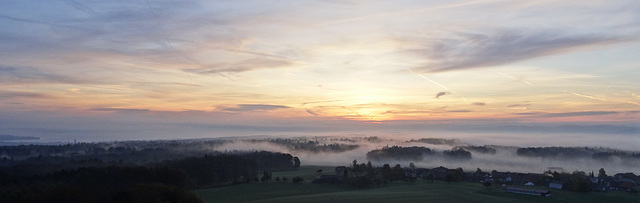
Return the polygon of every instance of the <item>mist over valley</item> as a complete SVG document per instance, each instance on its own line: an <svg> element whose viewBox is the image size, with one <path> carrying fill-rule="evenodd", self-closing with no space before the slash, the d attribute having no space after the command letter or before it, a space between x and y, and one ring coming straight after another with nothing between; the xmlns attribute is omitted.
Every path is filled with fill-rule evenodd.
<svg viewBox="0 0 640 203"><path fill-rule="evenodd" d="M300 157L303 165L347 165L354 160L361 162L371 161L375 165L389 164L393 165L398 164L406 166L412 163L420 167L431 168L441 166L452 168L461 167L466 170L473 170L477 168L491 170L538 173L553 168L562 168L565 172L580 171L596 171L602 167L612 172L637 172L640 161L640 152L606 147L580 146L564 146L553 145L532 147L527 146L488 144L480 145L460 139L427 138L403 140L397 139L389 139L372 136L373 137L302 137L245 139L241 138L231 139L224 144L213 147L216 151L258 151L262 150L289 153Z"/></svg>

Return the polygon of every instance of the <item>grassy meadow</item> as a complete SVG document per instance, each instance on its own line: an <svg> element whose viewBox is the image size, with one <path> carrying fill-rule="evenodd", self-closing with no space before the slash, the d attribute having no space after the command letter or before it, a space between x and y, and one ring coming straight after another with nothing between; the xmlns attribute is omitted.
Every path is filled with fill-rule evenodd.
<svg viewBox="0 0 640 203"><path fill-rule="evenodd" d="M432 183L420 180L413 183L398 181L385 186L363 189L356 189L339 185L320 185L309 183L317 175L316 170L323 169L323 174L333 174L333 167L305 166L296 171L280 172L273 172L273 177L287 177L289 182L275 182L242 184L233 186L198 190L192 191L205 202L481 202L493 203L500 202L624 202L640 202L640 195L630 195L625 192L604 192L578 193L551 189L551 197L546 197L507 193L500 188L492 187L487 188L478 183L459 182L450 184L438 181ZM304 177L305 182L294 184L289 181L296 176Z"/></svg>

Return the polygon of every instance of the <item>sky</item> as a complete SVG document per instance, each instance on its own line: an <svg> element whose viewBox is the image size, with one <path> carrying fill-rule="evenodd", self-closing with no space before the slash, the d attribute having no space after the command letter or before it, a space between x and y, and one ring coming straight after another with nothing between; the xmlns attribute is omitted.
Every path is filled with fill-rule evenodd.
<svg viewBox="0 0 640 203"><path fill-rule="evenodd" d="M345 0L301 1L108 1L53 0L49 1L0 1L0 133L21 136L38 136L45 140L110 140L215 137L264 134L355 133L420 134L431 130L481 132L512 132L624 134L635 146L640 146L640 5L636 0L594 1L525 0L515 1L488 0L470 1L354 1Z"/></svg>

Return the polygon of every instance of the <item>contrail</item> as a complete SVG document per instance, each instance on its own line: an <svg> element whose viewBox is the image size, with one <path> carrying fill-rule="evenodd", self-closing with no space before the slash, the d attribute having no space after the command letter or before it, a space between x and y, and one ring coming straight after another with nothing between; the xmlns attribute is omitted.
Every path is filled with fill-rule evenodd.
<svg viewBox="0 0 640 203"><path fill-rule="evenodd" d="M458 93L454 91L439 83L430 79L425 76L421 74L416 73L410 70L411 69L405 69L411 73L423 78L424 79L425 79L441 87L446 90L456 94Z"/></svg>
<svg viewBox="0 0 640 203"><path fill-rule="evenodd" d="M18 22L36 24L49 26L61 28L73 29L77 29L89 31L94 32L101 32L103 31L91 29L83 27L74 26L70 25L65 25L52 23L43 21L28 19L18 18L10 16L2 15L0 13L0 19L2 19L14 21Z"/></svg>
<svg viewBox="0 0 640 203"><path fill-rule="evenodd" d="M465 96L459 94L455 91L450 89L443 85L437 82L432 80L421 74L416 73L410 70L411 69L405 69L409 72L422 78L435 84L452 93L456 94L461 95L466 104L471 104L466 98Z"/></svg>
<svg viewBox="0 0 640 203"><path fill-rule="evenodd" d="M81 3L74 0L65 0L65 2L69 4L78 10L82 11L87 13L96 14L96 11L89 7Z"/></svg>
<svg viewBox="0 0 640 203"><path fill-rule="evenodd" d="M499 74L500 74L513 80L521 81L522 82L531 86L535 86L533 84L527 81L519 79L505 73L497 71L492 71Z"/></svg>
<svg viewBox="0 0 640 203"><path fill-rule="evenodd" d="M571 92L573 95L586 98L595 100L604 101L608 101L605 99L600 98L587 95L581 94L575 92Z"/></svg>

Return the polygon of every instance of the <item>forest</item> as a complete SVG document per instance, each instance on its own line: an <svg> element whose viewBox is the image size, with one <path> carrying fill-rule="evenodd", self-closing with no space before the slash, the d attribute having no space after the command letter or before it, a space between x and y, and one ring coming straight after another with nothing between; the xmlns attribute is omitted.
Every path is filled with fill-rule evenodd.
<svg viewBox="0 0 640 203"><path fill-rule="evenodd" d="M367 160L379 161L382 160L401 160L416 161L420 161L426 158L433 158L442 155L445 159L456 160L467 160L472 158L472 154L464 149L459 147L454 148L450 150L445 150L440 153L425 147L413 146L409 147L393 146L390 147L386 146L380 149L376 149L371 151L366 154Z"/></svg>
<svg viewBox="0 0 640 203"><path fill-rule="evenodd" d="M393 146L391 147L386 146L381 149L372 150L366 154L367 160L382 160L386 159L403 160L418 161L423 159L425 155L429 155L433 153L431 149L424 147L416 147L418 146L408 147Z"/></svg>
<svg viewBox="0 0 640 203"><path fill-rule="evenodd" d="M258 173L275 171L294 170L300 166L300 159L289 154L262 151L246 152L218 152L192 149L190 153L177 154L177 149L185 149L195 144L190 142L156 141L143 142L136 141L139 145L132 146L133 143L116 143L107 149L100 147L109 144L73 144L54 146L31 145L0 147L3 156L0 168L0 197L4 202L157 202L167 200L178 202L199 202L200 200L188 191L192 189L216 187L259 181Z"/></svg>

